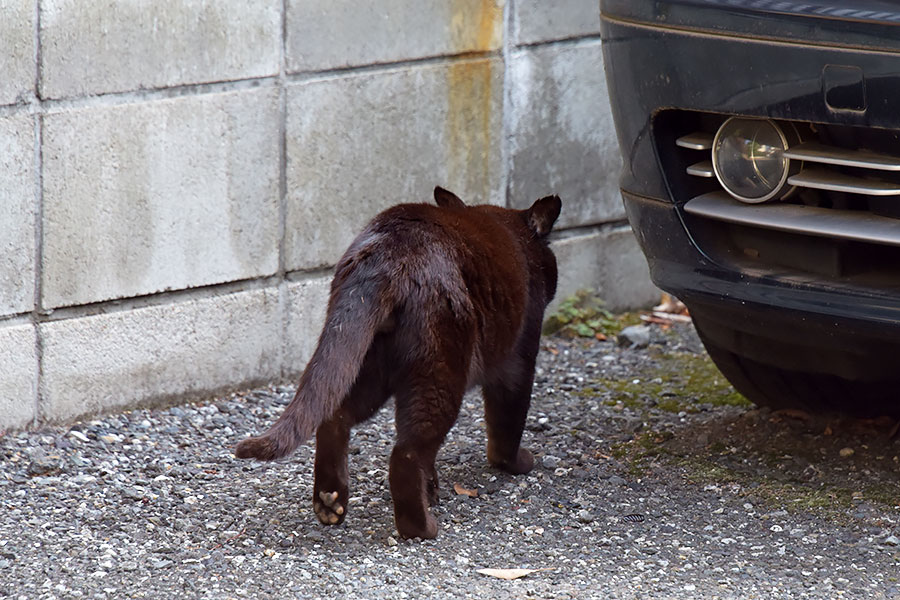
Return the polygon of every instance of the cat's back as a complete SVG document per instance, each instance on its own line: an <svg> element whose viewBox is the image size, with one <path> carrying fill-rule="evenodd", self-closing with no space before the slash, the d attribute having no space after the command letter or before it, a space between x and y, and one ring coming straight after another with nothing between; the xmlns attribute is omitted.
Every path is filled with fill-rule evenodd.
<svg viewBox="0 0 900 600"><path fill-rule="evenodd" d="M378 214L358 239L376 242L382 251L399 258L438 253L458 261L464 261L478 258L488 260L516 245L513 233L501 217L503 209L483 211L481 206L458 208L451 208L422 203L418 204L398 204Z"/></svg>
<svg viewBox="0 0 900 600"><path fill-rule="evenodd" d="M518 233L515 229L514 211L486 205L476 206L447 207L423 204L398 204L378 214L352 245L345 258L372 256L393 279L409 280L416 286L438 289L458 295L495 295L499 291L508 296L524 297L527 277L527 259L523 254Z"/></svg>

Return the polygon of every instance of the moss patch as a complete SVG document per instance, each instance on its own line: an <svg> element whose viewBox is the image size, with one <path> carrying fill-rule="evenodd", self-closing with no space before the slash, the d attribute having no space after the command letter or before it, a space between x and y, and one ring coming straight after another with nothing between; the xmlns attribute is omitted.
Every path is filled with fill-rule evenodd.
<svg viewBox="0 0 900 600"><path fill-rule="evenodd" d="M669 412L698 412L702 405L752 407L752 403L738 393L718 370L706 354L681 352L659 355L639 379L630 378L621 380L605 379L597 381L595 386L583 390L583 394L600 393L604 390L615 391L615 402L619 401L630 408L636 408L650 401L657 409Z"/></svg>
<svg viewBox="0 0 900 600"><path fill-rule="evenodd" d="M728 383L706 354L681 350L698 347L696 338L685 337L681 324L672 326L669 340L639 351L599 347L591 356L616 353L616 360L595 365L594 379L570 391L594 411L600 404L610 408L598 411L613 430L602 437L608 440L594 447L595 457L609 459L611 465L636 478L665 479L673 476L686 484L722 486L724 495L744 497L762 514L783 509L793 513L817 514L836 523L860 523L885 527L889 524L869 518L885 507L900 510L900 476L894 419L858 419L792 410L757 409ZM576 324L587 315L583 301L568 304L567 325ZM619 331L625 323L638 321L640 316L605 318L607 328L615 320ZM592 342L582 339L559 342L564 345L586 345ZM580 336L576 327L567 331L572 337ZM601 323L587 323L590 333ZM660 342L659 330L654 331L653 340Z"/></svg>
<svg viewBox="0 0 900 600"><path fill-rule="evenodd" d="M769 509L783 509L790 512L815 511L828 517L832 520L843 521L855 500L864 499L880 502L866 492L860 493L840 486L820 484L815 485L797 481L778 481L771 478L742 472L717 463L713 458L700 455L692 457L680 457L675 461L684 471L684 476L687 481L701 485L721 485L736 484L742 487L741 495L752 497L753 501ZM880 503L891 506L890 501Z"/></svg>
<svg viewBox="0 0 900 600"><path fill-rule="evenodd" d="M650 461L664 454L669 454L663 444L672 436L667 432L655 432L650 431L639 433L629 441L613 445L609 450L611 456L623 462L627 467L629 474L637 477L644 475L647 470Z"/></svg>

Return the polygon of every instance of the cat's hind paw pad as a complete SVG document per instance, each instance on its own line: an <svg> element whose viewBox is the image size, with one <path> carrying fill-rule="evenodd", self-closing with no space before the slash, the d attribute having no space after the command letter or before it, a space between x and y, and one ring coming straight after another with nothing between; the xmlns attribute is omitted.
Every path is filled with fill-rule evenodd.
<svg viewBox="0 0 900 600"><path fill-rule="evenodd" d="M339 495L337 491L327 492L321 490L318 494L318 499L314 501L314 511L320 522L326 525L333 525L342 521L345 511L344 506L338 502Z"/></svg>

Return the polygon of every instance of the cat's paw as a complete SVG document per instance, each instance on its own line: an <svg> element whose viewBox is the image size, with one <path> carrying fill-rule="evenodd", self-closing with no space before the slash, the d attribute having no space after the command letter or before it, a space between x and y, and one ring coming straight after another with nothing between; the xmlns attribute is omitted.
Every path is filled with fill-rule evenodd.
<svg viewBox="0 0 900 600"><path fill-rule="evenodd" d="M326 525L334 525L342 522L345 516L345 508L339 501L339 493L336 491L329 492L323 491L319 491L313 503L314 511L320 522Z"/></svg>
<svg viewBox="0 0 900 600"><path fill-rule="evenodd" d="M532 454L529 450L520 447L517 452L515 460L509 460L497 457L493 449L489 445L488 454L488 460L494 466L514 475L524 474L530 472L534 465L534 459Z"/></svg>
<svg viewBox="0 0 900 600"><path fill-rule="evenodd" d="M437 520L431 515L430 511L425 510L424 517L421 515L417 518L409 518L403 515L395 515L395 524L399 534L402 538L407 539L419 538L422 539L433 539L437 536L438 530Z"/></svg>
<svg viewBox="0 0 900 600"><path fill-rule="evenodd" d="M509 471L514 474L524 474L530 472L534 465L534 459L532 453L528 450L524 448L519 448L515 463Z"/></svg>

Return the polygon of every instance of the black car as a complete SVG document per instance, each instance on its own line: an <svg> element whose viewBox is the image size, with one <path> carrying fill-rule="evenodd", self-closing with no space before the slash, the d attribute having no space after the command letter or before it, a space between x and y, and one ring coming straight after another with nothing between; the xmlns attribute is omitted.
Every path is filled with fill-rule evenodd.
<svg viewBox="0 0 900 600"><path fill-rule="evenodd" d="M686 303L709 354L734 386L757 405L900 417L900 2L856 0L673 0L667 1L601 0L603 53L613 114L624 162L620 185L628 217L647 258L654 282Z"/></svg>

